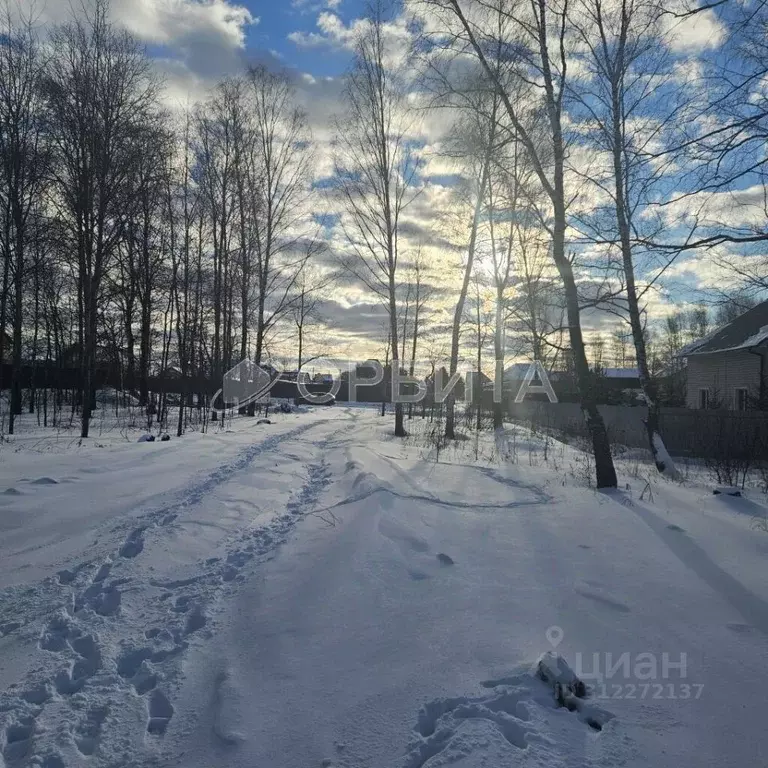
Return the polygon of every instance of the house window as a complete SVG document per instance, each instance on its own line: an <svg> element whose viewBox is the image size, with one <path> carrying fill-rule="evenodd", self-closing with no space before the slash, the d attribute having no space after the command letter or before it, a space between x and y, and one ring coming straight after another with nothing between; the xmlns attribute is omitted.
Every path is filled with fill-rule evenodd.
<svg viewBox="0 0 768 768"><path fill-rule="evenodd" d="M707 409L709 406L709 390L703 388L699 390L699 409Z"/></svg>
<svg viewBox="0 0 768 768"><path fill-rule="evenodd" d="M747 411L748 395L748 390L745 388L737 388L735 391L735 404L736 410L741 411Z"/></svg>

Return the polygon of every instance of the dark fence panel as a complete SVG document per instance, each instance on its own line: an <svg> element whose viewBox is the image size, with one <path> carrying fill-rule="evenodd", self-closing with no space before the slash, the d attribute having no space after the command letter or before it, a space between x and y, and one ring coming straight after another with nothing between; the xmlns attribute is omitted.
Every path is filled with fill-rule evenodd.
<svg viewBox="0 0 768 768"><path fill-rule="evenodd" d="M23 365L19 371L19 379L22 389L45 388L67 390L81 389L82 382L80 368L41 363L36 365ZM149 376L147 380L148 390L153 393L214 395L221 387L223 382L203 376L181 376L175 371L162 376ZM138 389L139 382L137 378L130 379L114 368L103 366L94 371L93 381L95 389L108 387L121 391ZM387 385L383 382L373 386L358 384L356 391L356 400L362 402L380 402L387 397ZM293 399L300 395L295 381L279 379L270 391L272 397ZM0 364L0 382L5 389L10 386L13 373L11 364ZM321 383L307 383L304 388L315 395L329 391L329 385ZM348 401L348 382L343 380L336 396L337 401Z"/></svg>
<svg viewBox="0 0 768 768"><path fill-rule="evenodd" d="M702 458L715 458L726 453L735 455L744 453L753 455L755 459L763 459L768 447L768 413L761 411L748 411L696 410L677 408L673 409L662 409L660 417L660 428L665 441L670 450L680 455Z"/></svg>
<svg viewBox="0 0 768 768"><path fill-rule="evenodd" d="M660 410L660 427L667 449L674 455L704 458L716 457L724 453L751 452L757 459L768 454L768 412L758 411L741 412L717 410L699 410L665 407ZM589 437L579 404L573 403L555 403L526 401L519 404L509 404L507 410L510 418L524 424L570 436ZM599 409L604 418L611 442L637 448L648 448L644 421L647 411L644 407L600 405Z"/></svg>

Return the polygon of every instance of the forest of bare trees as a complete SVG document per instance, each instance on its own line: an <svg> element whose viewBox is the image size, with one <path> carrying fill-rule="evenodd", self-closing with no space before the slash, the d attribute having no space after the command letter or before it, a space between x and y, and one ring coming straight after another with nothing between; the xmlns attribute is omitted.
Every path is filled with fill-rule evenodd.
<svg viewBox="0 0 768 768"><path fill-rule="evenodd" d="M146 53L130 35L111 24L108 3L98 2L92 12L53 29L44 47L32 20L14 21L7 11L0 55L0 134L3 274L0 310L6 331L0 337L0 358L11 365L8 433L22 409L21 378L23 366L37 363L52 385L28 392L30 410L37 407L52 424L77 412L83 437L88 437L98 371L107 370L150 414L164 410L162 392L150 392L150 376L177 375L189 381L220 380L224 371L246 356L260 363L279 325L297 320L301 335L316 288L309 265L321 250L311 200L312 143L309 129L288 77L257 66L220 83L206 102L172 113L162 106L161 88ZM203 406L209 393L204 387L179 399L178 434L185 428L185 406ZM63 379L64 368L77 374Z"/></svg>
<svg viewBox="0 0 768 768"><path fill-rule="evenodd" d="M763 184L764 166L748 153L766 136L764 96L743 99L764 74L764 8L736 10L727 46L744 64L721 88L718 99L703 100L673 55L676 24L703 9L685 5L671 17L665 3L591 0L414 0L405 5L374 0L356 34L334 130L330 176L317 185L318 149L291 74L256 64L220 81L200 102L170 108L151 60L139 43L111 20L109 2L97 0L92 10L46 30L6 8L0 32L0 325L0 388L9 393L2 430L13 435L17 417L27 408L46 426L79 420L81 437L88 437L97 391L108 383L156 419L165 418L173 391L178 434L209 408L210 384L244 358L260 365L278 350L298 367L322 355L323 304L336 281L356 284L386 313L384 363L402 376L435 371L437 357L452 382L466 361L487 372L501 393L506 363L525 358L572 372L591 439L598 487L616 485L607 433L597 406L596 373L602 367L637 367L647 410L648 441L660 471L675 474L658 426L659 377L680 370L683 345L751 306L768 283L765 260L753 251L747 260L721 246L749 247L768 239L763 225L735 225L707 211L704 202L669 223L674 205L748 183ZM737 277L706 305L651 318L647 308L681 256L696 252ZM421 123L438 113L449 126L438 152L456 175L443 210L430 211L432 230L414 238L414 209L423 204L427 158ZM407 12L414 34L409 47L391 33L395 17ZM453 394L446 399L444 434L457 437ZM395 404L395 435L405 435L404 408ZM447 244L436 276L434 241ZM493 427L503 425L502 401L493 408ZM661 205L674 172L677 192ZM589 330L597 312L601 314L602 333ZM182 390L163 385L174 377L186 382Z"/></svg>

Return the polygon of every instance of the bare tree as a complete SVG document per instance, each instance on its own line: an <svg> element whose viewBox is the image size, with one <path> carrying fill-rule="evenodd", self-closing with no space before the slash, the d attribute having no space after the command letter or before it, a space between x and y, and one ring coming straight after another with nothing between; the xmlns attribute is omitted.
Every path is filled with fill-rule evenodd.
<svg viewBox="0 0 768 768"><path fill-rule="evenodd" d="M564 132L564 103L568 73L569 34L571 27L568 0L490 0L486 2L454 0L424 0L427 7L436 13L430 24L440 29L440 35L450 35L453 48L477 60L497 92L509 123L509 130L517 135L525 148L550 207L549 225L552 241L552 256L561 278L565 294L571 350L582 407L592 440L598 487L616 487L617 481L604 421L597 407L593 382L587 361L581 325L579 299L573 263L567 249L566 236L570 198L565 185L565 175L568 145ZM519 80L532 83L528 100L514 100L493 60L501 38L505 60L510 59ZM533 137L531 119L542 112L545 120L535 124L540 131L546 126L546 152Z"/></svg>
<svg viewBox="0 0 768 768"><path fill-rule="evenodd" d="M53 157L52 202L63 222L76 260L78 294L81 310L82 437L88 437L94 391L93 376L96 363L99 299L104 275L116 251L117 243L123 232L126 176L137 160L139 146L135 140L136 132L147 118L155 102L156 91L147 57L130 35L114 28L108 20L108 6L105 0L98 0L93 11L53 30L51 36L51 57L46 69L45 92L48 110Z"/></svg>
<svg viewBox="0 0 768 768"><path fill-rule="evenodd" d="M388 312L392 373L399 375L401 366L398 319L398 271L401 243L400 229L402 212L417 193L418 160L410 141L413 119L408 113L408 71L403 62L395 61L386 44L384 6L378 2L371 10L356 40L354 65L347 79L345 93L346 113L337 123L335 170L335 189L343 209L341 222L352 256L344 260L345 267L380 299ZM402 403L395 398L395 435L405 436Z"/></svg>
<svg viewBox="0 0 768 768"><path fill-rule="evenodd" d="M254 185L249 189L254 226L255 262L257 280L255 362L260 363L266 338L271 328L292 309L291 298L294 294L295 284L308 260L318 253L319 244L315 242L310 207L310 178L313 156L306 114L296 105L295 91L286 75L272 72L263 67L253 67L248 74L249 96L252 104L256 146Z"/></svg>
<svg viewBox="0 0 768 768"><path fill-rule="evenodd" d="M32 238L39 237L42 224L42 208L40 200L45 178L45 148L40 86L45 64L32 20L27 18L16 24L12 19L10 8L6 7L2 17L0 31L0 168L3 176L0 185L0 248L5 264L0 313L0 361L2 361L6 329L6 314L9 277L13 284L12 382L8 433L13 434L15 416L21 413L21 387L19 376L22 360L23 302L25 284L29 271L28 251L32 251Z"/></svg>
<svg viewBox="0 0 768 768"><path fill-rule="evenodd" d="M666 450L660 432L657 384L651 375L644 335L641 300L645 291L638 283L636 269L640 248L636 243L639 223L648 221L648 200L676 155L668 154L664 163L648 161L653 149L663 142L666 129L682 112L682 103L664 91L671 77L669 57L660 52L665 49L661 27L664 11L662 4L622 0L617 4L607 4L602 0L581 0L576 28L580 40L587 52L586 63L591 75L588 85L576 84L572 90L575 98L586 114L586 122L595 129L590 132L598 148L607 155L611 172L605 180L593 172L597 185L613 199L614 223L601 238L609 246L616 241L620 250L622 275L625 285L626 313L631 330L640 383L648 409L646 427L649 445L658 471L675 477L675 465ZM602 226L592 226L599 233Z"/></svg>
<svg viewBox="0 0 768 768"><path fill-rule="evenodd" d="M620 324L611 331L611 349L612 365L622 369L628 366L630 359L628 346L631 338L626 332L624 326ZM646 341L644 337L644 346Z"/></svg>
<svg viewBox="0 0 768 768"><path fill-rule="evenodd" d="M516 271L513 282L515 290L509 302L505 323L509 328L511 337L508 342L513 352L541 362L550 371L564 352L563 333L565 325L562 287L557 284L557 278L549 252L549 244L544 234L531 227L521 227L518 232Z"/></svg>
<svg viewBox="0 0 768 768"><path fill-rule="evenodd" d="M184 113L183 129L179 132L179 141L177 145L177 154L168 157L168 167L164 177L167 185L165 200L170 252L172 264L171 297L175 304L177 352L181 376L187 378L194 370L195 328L195 313L193 283L194 218L199 207L199 198L192 185L191 115L188 109ZM185 423L185 405L191 405L191 393L181 392L179 398L179 408L177 424L177 437L183 435ZM180 161L179 168L175 169L177 156Z"/></svg>
<svg viewBox="0 0 768 768"><path fill-rule="evenodd" d="M479 236L485 211L493 155L496 150L497 112L498 105L496 95L492 92L490 99L492 103L489 116L485 117L485 110L478 109L469 119L464 137L466 141L465 151L471 176L469 197L472 201L472 210L463 279L454 312L451 334L451 346L449 368L449 373L452 378L457 372L459 359L461 326L464 319L464 311L467 294L473 272ZM455 439L455 397L452 389L446 402L445 437L449 439Z"/></svg>
<svg viewBox="0 0 768 768"><path fill-rule="evenodd" d="M529 290L535 287L528 280L525 247L532 237L540 236L540 229L537 225L532 203L539 191L524 147L514 134L496 151L489 182L488 205L488 225L490 244L490 268L495 297L494 347L495 359L495 369L494 373L495 389L498 393L503 393L503 381L506 350L506 326L510 305L510 291L517 275L519 285L525 285ZM503 401L499 398L494 399L493 420L494 430L503 426ZM539 349L534 355L534 359L545 362ZM528 297L536 303L536 289ZM537 320L535 312L531 317L535 328ZM515 269L527 278L521 281Z"/></svg>
<svg viewBox="0 0 768 768"><path fill-rule="evenodd" d="M128 217L125 236L127 247L134 257L131 262L134 272L131 276L138 302L139 318L139 356L138 365L139 405L148 406L150 365L152 354L153 332L155 328L155 313L160 302L161 276L165 273L167 265L167 255L164 243L166 237L164 200L167 183L165 177L169 164L166 156L170 150L169 138L159 125L147 125L141 127L135 141L141 152L129 174L127 192L136 204L135 216Z"/></svg>
<svg viewBox="0 0 768 768"><path fill-rule="evenodd" d="M757 302L751 295L742 293L735 293L728 296L723 297L716 303L716 323L718 326L730 323L743 313L756 306Z"/></svg>
<svg viewBox="0 0 768 768"><path fill-rule="evenodd" d="M297 344L297 370L301 369L302 365L320 356L322 353L317 351L311 355L306 355L307 336L311 329L322 320L321 308L325 290L335 281L336 275L329 271L323 272L308 260L307 265L302 269L295 282L293 295L291 299L291 314L295 328ZM311 248L321 247L319 241L314 241L307 245Z"/></svg>
<svg viewBox="0 0 768 768"><path fill-rule="evenodd" d="M475 268L472 278L473 289L470 303L467 314L466 321L472 330L475 356L474 365L474 389L472 395L476 409L476 417L475 428L479 433L482 423L483 389L483 353L488 343L489 337L495 334L496 320L498 316L496 309L496 285L490 287L484 284L483 278ZM501 413L501 404L494 403L494 422L497 408Z"/></svg>
<svg viewBox="0 0 768 768"><path fill-rule="evenodd" d="M412 274L409 284L412 288L413 296L413 317L412 321L409 372L410 377L414 376L417 357L418 342L424 332L424 316L427 305L433 293L432 287L425 281L426 267L423 252L419 250L412 268ZM413 413L413 406L412 402L409 406L408 416L411 420Z"/></svg>
<svg viewBox="0 0 768 768"><path fill-rule="evenodd" d="M231 363L228 300L233 284L231 277L231 260L233 231L237 211L235 169L235 143L240 137L238 121L244 109L243 83L237 79L228 79L219 84L208 101L198 106L196 117L198 144L198 173L210 230L210 241L212 260L212 293L213 335L210 352L212 377L219 381L224 370Z"/></svg>

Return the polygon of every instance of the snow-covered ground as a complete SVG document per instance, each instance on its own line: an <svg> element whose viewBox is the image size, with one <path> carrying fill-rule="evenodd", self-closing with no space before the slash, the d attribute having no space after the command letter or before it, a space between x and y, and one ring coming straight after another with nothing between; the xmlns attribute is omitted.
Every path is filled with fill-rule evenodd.
<svg viewBox="0 0 768 768"><path fill-rule="evenodd" d="M84 445L17 440L0 448L0 760L2 768L96 766L177 766L185 768L464 768L621 766L751 768L768 764L764 706L768 656L768 534L761 500L714 495L702 484L643 480L636 464L625 462L620 491L599 493L586 486L592 470L584 453L549 440L545 443L520 429L464 441L437 454L424 437L429 422L408 422L415 436L398 442L373 409L339 406L271 416L272 425L241 417L220 429L163 442L137 443L122 434L91 439ZM557 706L553 691L532 673L538 656L555 648L591 688L577 710Z"/></svg>

